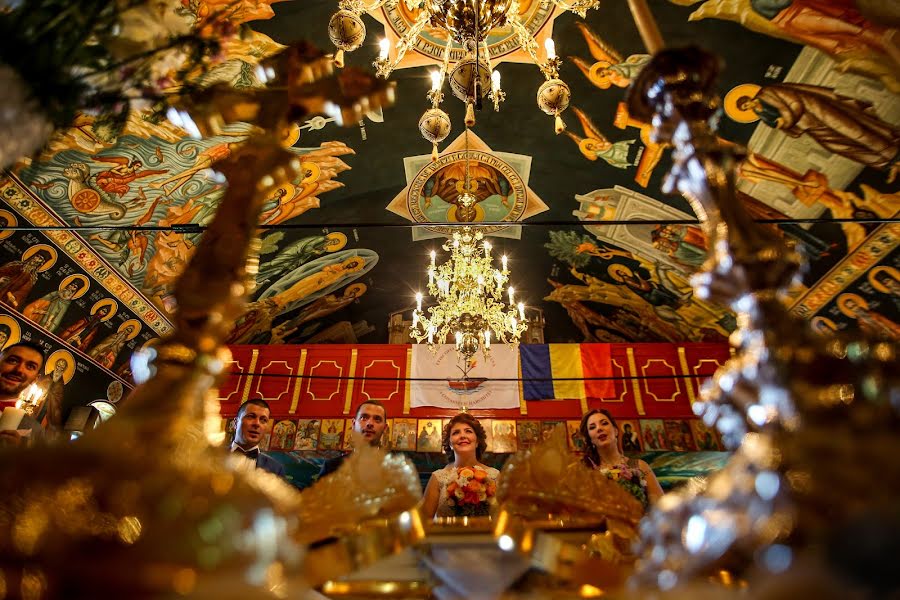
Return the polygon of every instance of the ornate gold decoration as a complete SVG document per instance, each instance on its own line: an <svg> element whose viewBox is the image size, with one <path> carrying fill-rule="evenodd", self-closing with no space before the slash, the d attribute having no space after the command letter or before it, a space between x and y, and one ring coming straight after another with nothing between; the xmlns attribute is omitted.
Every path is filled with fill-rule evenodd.
<svg viewBox="0 0 900 600"><path fill-rule="evenodd" d="M14 596L123 598L185 596L283 597L308 585L301 578L304 539L298 515L305 514L297 489L242 458L227 456L211 444L221 440L217 385L231 357L224 343L255 281L256 232L261 206L274 190L301 175L301 163L294 154L282 148L276 135L263 133L252 137L217 167L229 182L217 213L176 287L175 332L133 359L134 375L142 380L113 421L73 444L1 451L0 489L5 491L0 517L0 575L4 593ZM208 91L198 121L212 126L254 112L258 124L271 128L330 101L338 103L378 96L386 88L351 78L349 89L331 98L332 84L317 81L326 73L315 59L306 64L299 46L282 57L279 74L287 88L287 100L283 90L236 96L257 106L247 111ZM279 106L282 112L258 111Z"/></svg>
<svg viewBox="0 0 900 600"><path fill-rule="evenodd" d="M427 341L431 350L436 352L438 344L449 338L455 339L457 352L463 357L467 373L471 357L481 349L485 354L489 352L492 337L503 343L516 343L527 327L523 304L514 305L514 288L506 285L509 279L506 255L502 257L502 269L494 269L490 242L482 241L483 233L466 225L441 247L452 254L447 262L437 265L435 251L431 252L428 292L437 299L437 305L428 308L427 317L422 308L423 294L416 293L417 307L414 311L410 335L420 342ZM474 204L474 198L465 190L457 200L462 206ZM504 301L504 295L508 296L508 306Z"/></svg>
<svg viewBox="0 0 900 600"><path fill-rule="evenodd" d="M706 482L664 497L643 526L639 581L668 589L697 575L709 576L728 564L728 580L751 573L755 561L772 596L783 594L794 573L789 567L800 561L817 577L841 576L853 581L855 594L865 587L877 597L879 576L891 579L890 548L900 531L895 505L900 486L900 468L893 457L900 451L900 414L891 397L900 386L900 366L895 345L848 338L826 338L815 335L803 321L790 315L783 303L788 288L800 269L800 256L779 237L751 220L735 195L735 168L742 157L739 151L719 145L713 126L720 102L714 90L719 61L702 50L692 49L660 51L634 81L629 97L629 114L652 125L654 142L674 144L673 168L664 184L665 191L679 191L688 199L709 237L713 251L693 281L695 294L730 305L737 314L739 327L732 338L738 351L703 388L694 408L708 426L716 425L728 446L737 449L725 468ZM840 558L840 552L858 529L873 546L862 567ZM847 595L832 588L828 592L840 596Z"/></svg>
<svg viewBox="0 0 900 600"><path fill-rule="evenodd" d="M316 585L356 570L418 541L426 534L417 508L422 494L418 473L410 460L401 454L387 454L384 450L368 446L361 436L357 436L353 443L357 449L346 459L338 470L313 485L303 493L296 515L303 524L298 536L310 549L305 560L304 570L307 581Z"/></svg>
<svg viewBox="0 0 900 600"><path fill-rule="evenodd" d="M549 439L511 458L506 464L499 480L497 497L500 507L495 520L494 535L501 547L529 555L533 563L562 579L606 587L624 582L623 567L634 561L629 548L637 537L637 525L644 513L640 502L619 485L604 474L588 468L568 450L564 427L557 427Z"/></svg>
<svg viewBox="0 0 900 600"><path fill-rule="evenodd" d="M353 50L361 44L360 33L366 34L360 15L382 7L387 11L395 10L399 1L403 1L408 11L417 13L416 20L402 32L392 59L389 40L381 40L381 51L374 65L379 76L387 78L403 60L407 52L415 49L419 36L427 26L441 32L438 36L447 40L436 70L432 72L433 86L429 96L432 106L419 122L423 136L436 145L434 138L421 124L427 114L437 108L443 97L439 92L448 74L452 93L466 104L466 127L475 126L475 110L481 108L482 97L486 95L493 101L494 109L498 111L507 94L500 87L499 71L493 70L487 38L500 28L510 27L521 51L538 66L546 80L538 93L538 106L547 114L555 117L555 128L557 135L566 128L559 114L566 110L571 98L571 90L559 77L560 60L556 55L552 39L547 38L543 56L539 56L540 49L532 33L520 18L518 0L379 0L369 3L362 0L340 0L340 9L329 21L329 34L338 49L334 64L342 67L344 52ZM544 10L570 11L584 17L587 10L598 7L598 0L545 0ZM455 58L451 69L451 56L454 42L461 48L462 58Z"/></svg>

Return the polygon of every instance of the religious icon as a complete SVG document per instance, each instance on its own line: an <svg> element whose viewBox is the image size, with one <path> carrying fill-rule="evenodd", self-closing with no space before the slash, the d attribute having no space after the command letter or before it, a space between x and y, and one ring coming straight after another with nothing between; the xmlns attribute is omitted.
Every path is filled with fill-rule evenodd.
<svg viewBox="0 0 900 600"><path fill-rule="evenodd" d="M102 323L108 321L116 314L118 307L116 301L110 298L105 298L96 302L92 307L89 316L82 317L67 327L59 334L60 338L79 350L84 351L89 347L97 334Z"/></svg>
<svg viewBox="0 0 900 600"><path fill-rule="evenodd" d="M0 267L0 301L4 302L14 308L18 308L28 296L37 280L38 274L48 270L56 263L58 253L56 249L46 244L38 244L30 247L22 254L21 260L9 262Z"/></svg>
<svg viewBox="0 0 900 600"><path fill-rule="evenodd" d="M289 451L294 449L296 430L296 426L294 422L290 420L279 420L272 428L272 436L270 444L270 449L274 451Z"/></svg>
<svg viewBox="0 0 900 600"><path fill-rule="evenodd" d="M62 280L57 291L51 292L27 305L22 312L24 316L53 334L61 323L72 301L81 297L87 292L90 286L90 281L86 276L79 274L72 274Z"/></svg>
<svg viewBox="0 0 900 600"><path fill-rule="evenodd" d="M565 421L541 421L541 435L543 440L549 439L553 433L556 427L561 426L565 428Z"/></svg>
<svg viewBox="0 0 900 600"><path fill-rule="evenodd" d="M8 315L0 315L0 351L2 351L5 347L19 342L21 338L21 332L20 325L16 319Z"/></svg>
<svg viewBox="0 0 900 600"><path fill-rule="evenodd" d="M297 427L294 446L294 450L316 450L318 445L320 420L316 419L302 419L297 422Z"/></svg>
<svg viewBox="0 0 900 600"><path fill-rule="evenodd" d="M418 432L416 450L419 452L441 452L442 432L442 421L439 419L420 419L418 422Z"/></svg>
<svg viewBox="0 0 900 600"><path fill-rule="evenodd" d="M50 429L62 429L62 414L64 403L64 388L71 380L74 375L76 367L76 362L72 354L66 350L57 350L48 356L44 365L44 375L35 382L44 390L43 400L34 413L36 419Z"/></svg>
<svg viewBox="0 0 900 600"><path fill-rule="evenodd" d="M89 351L88 355L95 360L102 366L108 369L112 368L119 354L128 341L132 340L139 334L141 327L140 322L135 319L129 319L121 324L116 333L109 336L100 342Z"/></svg>
<svg viewBox="0 0 900 600"><path fill-rule="evenodd" d="M715 431L711 429L700 419L692 419L689 421L697 448L701 451L717 451L722 449L722 446Z"/></svg>
<svg viewBox="0 0 900 600"><path fill-rule="evenodd" d="M567 432L567 438L570 450L577 452L583 452L585 449L585 441L580 431L580 420L566 420Z"/></svg>
<svg viewBox="0 0 900 600"><path fill-rule="evenodd" d="M343 443L343 437L345 424L343 419L322 419L319 440L319 450L337 450L341 448Z"/></svg>
<svg viewBox="0 0 900 600"><path fill-rule="evenodd" d="M492 425L493 452L498 453L513 453L517 451L516 425L516 421L512 420L493 420Z"/></svg>
<svg viewBox="0 0 900 600"><path fill-rule="evenodd" d="M664 427L665 435L670 449L680 452L693 451L697 450L691 429L687 421L681 420L664 420Z"/></svg>
<svg viewBox="0 0 900 600"><path fill-rule="evenodd" d="M644 450L665 450L669 448L668 443L666 439L663 421L658 419L642 419L640 422L641 435L644 443Z"/></svg>
<svg viewBox="0 0 900 600"><path fill-rule="evenodd" d="M640 434L639 426L636 420L620 420L618 423L620 433L619 437L621 445L621 449L623 453L628 454L640 453L643 449L643 445Z"/></svg>
<svg viewBox="0 0 900 600"><path fill-rule="evenodd" d="M417 427L417 423L416 419L408 418L395 418L393 421L393 433L392 448L396 451L416 451Z"/></svg>
<svg viewBox="0 0 900 600"><path fill-rule="evenodd" d="M542 439L541 432L541 422L532 420L523 420L517 422L517 430L518 448L525 449L537 443Z"/></svg>

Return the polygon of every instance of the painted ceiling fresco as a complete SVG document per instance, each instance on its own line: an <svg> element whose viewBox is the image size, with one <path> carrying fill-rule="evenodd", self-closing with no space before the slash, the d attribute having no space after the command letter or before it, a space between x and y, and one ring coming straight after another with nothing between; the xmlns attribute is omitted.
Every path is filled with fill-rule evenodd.
<svg viewBox="0 0 900 600"><path fill-rule="evenodd" d="M648 142L646 125L631 118L621 103L628 83L648 60L624 2L607 2L582 20L571 14L543 14L538 1L520 3L541 37L553 35L573 97L562 136L534 103L541 72L512 53L499 66L507 98L498 113L487 102L471 132L463 128L463 105L451 97L443 104L454 125L435 162L417 127L429 85L424 56L433 50L429 36L392 77L398 84L396 105L345 128L320 115L284 132L284 143L300 156L304 174L269 198L262 215L260 268L254 297L231 336L231 343L388 342L390 314L413 307L415 292L425 287L428 256L447 236L446 222L510 222L489 228L496 255L507 253L516 296L544 313L546 342L722 341L736 325L730 312L693 296L688 280L709 250L701 229L689 223L668 223L695 218L686 201L660 193L661 180L670 163L668 149ZM758 220L788 221L774 226L805 251L811 265L790 299L794 310L821 331L860 329L879 337L900 340L900 232L897 172L900 135L900 36L887 19L863 16L852 0L795 1L783 0L662 0L650 3L668 45L702 44L723 58L721 139L748 147L749 157L740 169L740 197ZM19 164L0 181L0 222L30 227L0 234L0 337L27 330L70 352L67 358L129 385L129 354L171 330L172 288L218 205L224 184L210 168L246 137L250 127L237 124L215 138L193 139L172 125L133 115L123 135L114 141L87 116L34 160ZM326 26L338 3L331 0L300 0L275 4L254 3L235 20L252 20L253 36L230 43L227 63L205 77L239 86L256 86L253 65L285 44L303 38L329 50ZM377 39L412 15L381 14L367 20L369 39L346 62L367 67L377 54ZM455 201L465 184L466 156L476 204L464 207ZM503 53L503 35L491 42Z"/></svg>

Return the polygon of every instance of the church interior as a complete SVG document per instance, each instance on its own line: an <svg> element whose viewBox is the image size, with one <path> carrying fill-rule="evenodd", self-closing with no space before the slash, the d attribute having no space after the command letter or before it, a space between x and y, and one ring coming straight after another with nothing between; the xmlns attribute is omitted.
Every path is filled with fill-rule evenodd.
<svg viewBox="0 0 900 600"><path fill-rule="evenodd" d="M900 8L882 0L14 0L0 3L0 124L0 444L0 598L567 598L785 598L798 592L825 598L891 598L900 594L892 557L897 557L900 423ZM7 357L18 346L41 356L35 373L4 386ZM251 463L242 458L247 418L263 410ZM4 434L30 419L36 429L18 438Z"/></svg>

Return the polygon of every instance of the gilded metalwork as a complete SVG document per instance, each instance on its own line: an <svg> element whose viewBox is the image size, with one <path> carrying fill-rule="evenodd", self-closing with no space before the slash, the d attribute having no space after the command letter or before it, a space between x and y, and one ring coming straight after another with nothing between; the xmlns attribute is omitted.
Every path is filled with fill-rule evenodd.
<svg viewBox="0 0 900 600"><path fill-rule="evenodd" d="M893 458L900 449L900 414L891 397L900 386L900 366L893 344L846 338L825 339L812 333L804 322L790 315L784 305L785 293L801 268L801 257L778 236L753 222L735 196L735 167L742 158L741 151L720 145L713 128L720 101L714 90L718 60L699 49L660 51L635 80L629 96L629 114L653 125L653 141L673 144L673 166L663 189L680 192L689 200L709 237L712 253L692 282L696 295L729 305L737 314L739 327L732 338L738 351L702 389L693 410L710 426L716 425L728 446L737 449L724 470L704 481L664 497L642 527L641 561L637 577L643 583L668 589L695 576L716 574L724 563L730 565L729 580L751 573L752 564L783 585L791 585L791 565L799 561L823 576L841 573L857 585L874 591L879 584L855 565L839 559L840 549L856 528L876 527L887 532L880 552L874 549L866 569L891 571L883 556L891 554L888 541L900 533L900 523L892 506L896 501L900 469Z"/></svg>

